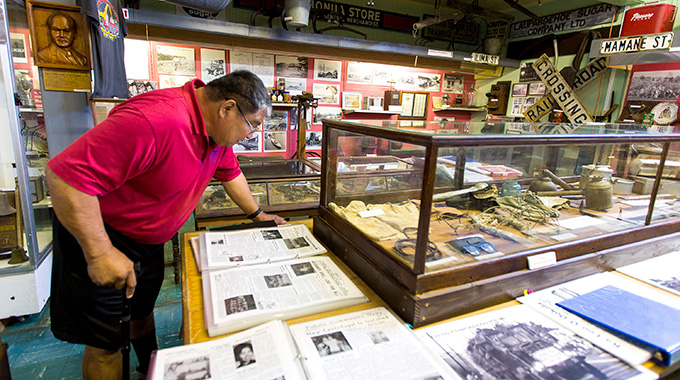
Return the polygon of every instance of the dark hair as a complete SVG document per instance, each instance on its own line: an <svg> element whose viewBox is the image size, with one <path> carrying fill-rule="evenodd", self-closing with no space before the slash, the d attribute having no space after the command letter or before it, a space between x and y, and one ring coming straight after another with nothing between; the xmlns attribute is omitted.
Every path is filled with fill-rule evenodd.
<svg viewBox="0 0 680 380"><path fill-rule="evenodd" d="M237 356L240 355L242 350L246 348L248 348L252 351L251 352L253 351L252 344L249 342L245 342L237 345L234 350Z"/></svg>
<svg viewBox="0 0 680 380"><path fill-rule="evenodd" d="M255 113L261 109L265 108L270 115L271 107L271 101L267 91L263 83L256 75L251 72L243 70L238 70L213 80L206 85L205 89L209 100L214 101L220 101L226 99L234 99L245 113Z"/></svg>

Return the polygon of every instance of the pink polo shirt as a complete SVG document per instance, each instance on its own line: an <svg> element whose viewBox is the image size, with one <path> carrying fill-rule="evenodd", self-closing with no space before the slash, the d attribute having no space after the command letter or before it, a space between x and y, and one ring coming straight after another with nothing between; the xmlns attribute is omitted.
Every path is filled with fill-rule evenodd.
<svg viewBox="0 0 680 380"><path fill-rule="evenodd" d="M164 89L136 96L114 108L107 119L89 131L48 162L49 169L72 186L90 195L98 196L104 221L125 235L145 244L157 244L167 242L188 219L212 177L228 182L238 176L241 172L232 149L217 145L208 137L194 89L205 84L196 79L179 88Z"/></svg>

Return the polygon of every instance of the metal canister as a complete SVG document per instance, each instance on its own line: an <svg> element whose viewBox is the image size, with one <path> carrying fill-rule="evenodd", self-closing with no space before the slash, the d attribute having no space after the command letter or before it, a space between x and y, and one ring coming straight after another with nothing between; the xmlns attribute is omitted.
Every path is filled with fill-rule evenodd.
<svg viewBox="0 0 680 380"><path fill-rule="evenodd" d="M590 182L586 185L585 190L586 208L594 210L600 210L604 211L613 207L613 201L612 186L610 182L599 176L594 176Z"/></svg>

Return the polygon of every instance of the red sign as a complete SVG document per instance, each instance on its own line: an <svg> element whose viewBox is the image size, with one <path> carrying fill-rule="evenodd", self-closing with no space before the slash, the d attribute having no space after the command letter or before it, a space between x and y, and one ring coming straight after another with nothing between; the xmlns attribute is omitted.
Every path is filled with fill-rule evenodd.
<svg viewBox="0 0 680 380"><path fill-rule="evenodd" d="M661 3L642 6L631 8L625 12L620 36L632 36L661 33L672 31L677 8L675 5Z"/></svg>

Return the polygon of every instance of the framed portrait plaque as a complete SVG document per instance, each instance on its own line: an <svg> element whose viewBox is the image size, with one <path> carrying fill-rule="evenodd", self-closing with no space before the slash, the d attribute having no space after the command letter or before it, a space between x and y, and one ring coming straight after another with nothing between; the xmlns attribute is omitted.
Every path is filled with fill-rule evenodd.
<svg viewBox="0 0 680 380"><path fill-rule="evenodd" d="M34 1L27 1L27 10L32 43L34 64L41 67L81 70L91 70L89 32L89 28L84 15L80 13L80 7L60 4Z"/></svg>

